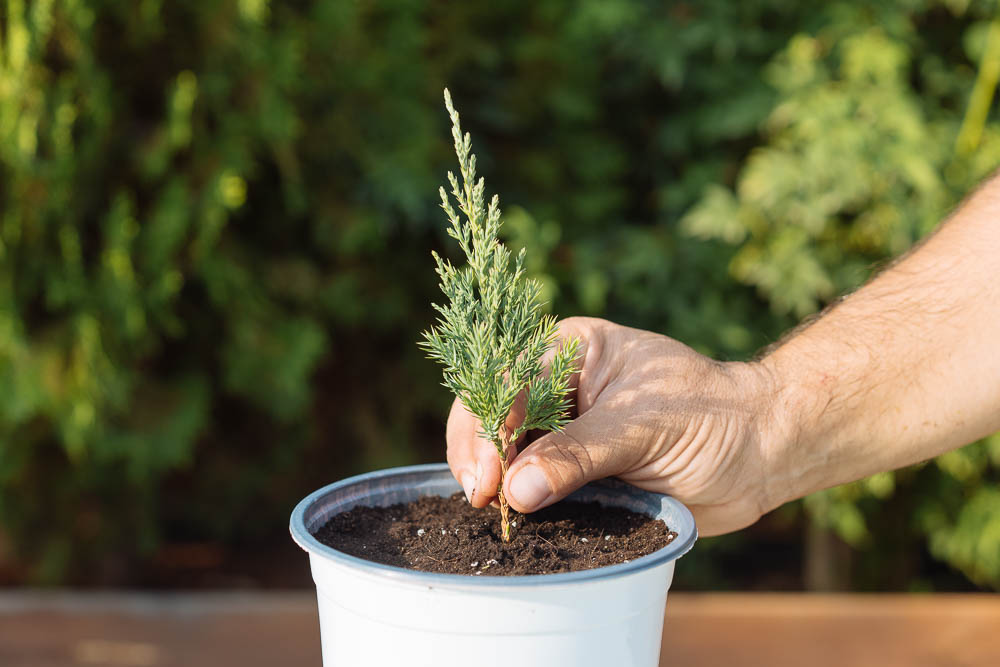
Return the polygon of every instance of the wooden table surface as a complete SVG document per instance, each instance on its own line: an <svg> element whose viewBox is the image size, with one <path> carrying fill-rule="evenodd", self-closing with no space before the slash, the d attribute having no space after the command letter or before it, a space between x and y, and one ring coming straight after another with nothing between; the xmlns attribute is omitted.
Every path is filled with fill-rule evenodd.
<svg viewBox="0 0 1000 667"><path fill-rule="evenodd" d="M682 666L704 665L833 666L932 666L1000 665L1000 596L989 595L673 594L668 601L661 665ZM315 601L311 593L101 593L0 591L0 667L77 667L83 665L125 667L208 667L319 666L320 650Z"/></svg>

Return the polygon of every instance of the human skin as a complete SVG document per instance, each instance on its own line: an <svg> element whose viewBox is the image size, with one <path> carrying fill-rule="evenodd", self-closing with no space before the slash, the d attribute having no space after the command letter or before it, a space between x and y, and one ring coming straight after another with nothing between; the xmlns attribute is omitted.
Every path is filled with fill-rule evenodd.
<svg viewBox="0 0 1000 667"><path fill-rule="evenodd" d="M519 512L531 512L552 503L591 480L614 476L646 489L670 494L690 506L703 536L721 534L745 527L779 505L818 490L922 461L1000 430L1000 178L994 177L979 189L921 245L811 323L801 326L761 359L751 362L717 362L668 337L592 318L570 318L560 323L560 336L577 336L581 342L580 371L573 379L576 418L561 432L547 433L515 453L504 483L505 498ZM483 507L495 499L501 466L492 444L478 436L479 422L456 401L447 420L448 463L474 506Z"/></svg>

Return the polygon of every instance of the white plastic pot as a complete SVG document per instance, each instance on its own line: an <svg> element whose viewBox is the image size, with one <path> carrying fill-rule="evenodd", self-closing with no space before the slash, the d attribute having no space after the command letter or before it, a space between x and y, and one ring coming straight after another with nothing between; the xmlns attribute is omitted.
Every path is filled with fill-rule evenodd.
<svg viewBox="0 0 1000 667"><path fill-rule="evenodd" d="M374 563L339 552L319 542L313 535L330 517L359 505L385 506L429 495L448 496L461 489L444 463L385 470L353 477L322 488L301 501L292 514L290 528L294 541L308 552L318 597L324 667L398 666L417 667L565 667L654 667L658 662L665 603L676 560L692 547L698 534L690 512L676 500L610 479L591 484L572 494L571 499L624 507L662 519L679 535L671 544L649 555L627 563L578 572L528 576L500 577L435 574Z"/></svg>

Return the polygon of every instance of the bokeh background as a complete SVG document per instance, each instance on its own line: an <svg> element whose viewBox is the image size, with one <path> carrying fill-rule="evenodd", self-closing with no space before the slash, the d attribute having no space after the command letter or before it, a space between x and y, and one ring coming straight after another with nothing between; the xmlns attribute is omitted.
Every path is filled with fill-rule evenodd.
<svg viewBox="0 0 1000 667"><path fill-rule="evenodd" d="M0 584L172 587L309 585L306 559L287 539L287 516L297 500L315 488L352 473L444 458L444 418L450 398L414 343L430 322L436 287L429 251L453 252L435 192L454 160L440 91L450 86L491 191L501 193L509 245L527 248L530 271L544 282L552 313L599 316L669 334L718 359L746 359L914 243L1000 162L1000 124L991 109L1000 66L998 3L982 1L605 0L456 3L428 0L3 0L0 4ZM921 465L824 492L780 509L746 532L700 542L675 585L695 589L971 590L1000 588L1000 438L994 437Z"/></svg>

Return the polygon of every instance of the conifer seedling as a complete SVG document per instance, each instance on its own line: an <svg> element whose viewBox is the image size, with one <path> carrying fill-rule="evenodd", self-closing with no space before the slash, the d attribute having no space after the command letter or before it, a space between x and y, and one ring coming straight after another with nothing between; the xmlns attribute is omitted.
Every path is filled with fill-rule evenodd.
<svg viewBox="0 0 1000 667"><path fill-rule="evenodd" d="M482 424L481 434L495 446L501 465L501 481L497 491L500 506L502 540L511 541L509 507L502 489L508 468L507 448L529 430L561 430L569 418L569 381L575 369L579 340L564 340L555 350L546 369L542 358L557 340L556 318L541 311L540 282L525 276L523 248L514 258L497 236L502 224L498 195L485 204L483 177L476 181L476 157L471 151L471 136L463 133L448 89L444 90L444 100L451 120L454 145L459 162L461 181L450 171L447 176L459 213L454 209L444 187L440 188L441 205L450 223L448 234L457 241L468 263L458 267L432 251L446 303L433 305L438 312L437 323L423 334L422 349L444 366L443 383ZM506 424L511 408L523 393L524 421L512 429Z"/></svg>

